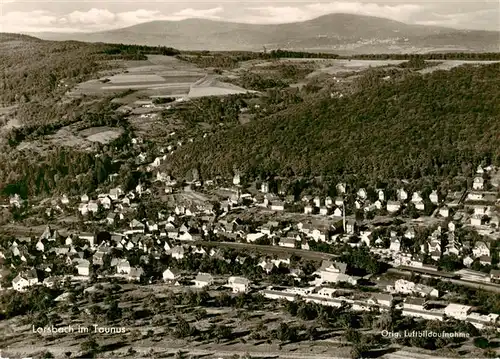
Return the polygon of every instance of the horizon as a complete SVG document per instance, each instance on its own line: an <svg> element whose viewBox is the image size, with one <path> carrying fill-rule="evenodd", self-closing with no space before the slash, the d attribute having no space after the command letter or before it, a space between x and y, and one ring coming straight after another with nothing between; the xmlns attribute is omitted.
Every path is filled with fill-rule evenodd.
<svg viewBox="0 0 500 359"><path fill-rule="evenodd" d="M469 2L444 1L433 3L422 0L389 0L377 1L361 0L353 2L345 1L329 1L320 0L316 2L301 1L289 2L285 0L272 0L265 2L258 0L247 0L242 3L231 0L217 2L188 0L180 3L170 1L162 2L153 0L143 1L139 0L118 2L110 0L92 0L82 1L60 0L50 2L46 1L16 0L0 0L0 32L23 33L88 33L115 30L155 21L182 21L190 19L201 19L223 22L256 25L269 25L302 22L333 14L345 14L377 17L400 22L410 25L437 26L460 30L475 30L500 31L500 3L489 0Z"/></svg>

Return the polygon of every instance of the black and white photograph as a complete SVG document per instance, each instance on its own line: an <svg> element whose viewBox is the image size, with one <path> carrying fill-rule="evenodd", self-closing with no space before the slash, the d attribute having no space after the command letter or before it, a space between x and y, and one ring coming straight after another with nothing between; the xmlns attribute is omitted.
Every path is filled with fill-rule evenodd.
<svg viewBox="0 0 500 359"><path fill-rule="evenodd" d="M221 0L0 0L0 359L367 359L475 359L500 357L500 2L496 0Z"/></svg>

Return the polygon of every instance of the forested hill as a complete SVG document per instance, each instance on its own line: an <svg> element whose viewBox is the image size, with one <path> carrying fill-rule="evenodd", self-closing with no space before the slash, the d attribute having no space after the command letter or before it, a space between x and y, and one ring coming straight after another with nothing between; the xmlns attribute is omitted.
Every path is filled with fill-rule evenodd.
<svg viewBox="0 0 500 359"><path fill-rule="evenodd" d="M336 99L320 99L299 104L275 115L240 126L185 146L174 153L169 165L173 172L180 175L197 166L203 176L232 175L235 168L243 171L247 176L270 175L292 176L356 174L370 178L417 178L431 176L446 176L460 173L463 168L488 158L500 165L500 64L479 67L461 67L448 71L438 71L424 76L413 74L400 81L394 80L385 81L375 77L366 77L362 86L363 90L353 96Z"/></svg>

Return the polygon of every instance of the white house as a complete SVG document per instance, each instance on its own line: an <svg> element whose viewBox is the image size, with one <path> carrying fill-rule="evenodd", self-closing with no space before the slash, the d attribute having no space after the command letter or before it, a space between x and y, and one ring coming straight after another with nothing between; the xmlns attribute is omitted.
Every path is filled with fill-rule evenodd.
<svg viewBox="0 0 500 359"><path fill-rule="evenodd" d="M109 195L110 199L114 200L118 200L121 195L123 195L123 192L121 188L119 187L117 187L110 190Z"/></svg>
<svg viewBox="0 0 500 359"><path fill-rule="evenodd" d="M450 214L449 209L447 206L444 206L439 209L439 215L445 218L448 218Z"/></svg>
<svg viewBox="0 0 500 359"><path fill-rule="evenodd" d="M367 192L364 188L360 188L357 193L357 195L360 199L365 200L367 197Z"/></svg>
<svg viewBox="0 0 500 359"><path fill-rule="evenodd" d="M466 320L468 315L470 314L472 307L470 306L463 305L452 303L451 303L446 307L445 307L444 311L447 316L460 320Z"/></svg>
<svg viewBox="0 0 500 359"><path fill-rule="evenodd" d="M248 233L246 238L247 240L247 242L252 243L256 242L258 240L262 239L266 237L266 234L262 233Z"/></svg>
<svg viewBox="0 0 500 359"><path fill-rule="evenodd" d="M133 267L132 269L131 267L129 274L128 272L127 279L130 281L139 281L144 274L144 270L140 267Z"/></svg>
<svg viewBox="0 0 500 359"><path fill-rule="evenodd" d="M209 286L213 284L213 278L211 274L205 273L200 273L202 272L198 273L194 281L194 286L197 288L203 288Z"/></svg>
<svg viewBox="0 0 500 359"><path fill-rule="evenodd" d="M331 197L329 196L328 195L325 199L325 205L327 208L331 208L333 205L333 201Z"/></svg>
<svg viewBox="0 0 500 359"><path fill-rule="evenodd" d="M273 201L271 204L270 209L274 211L284 211L284 202L280 201Z"/></svg>
<svg viewBox="0 0 500 359"><path fill-rule="evenodd" d="M393 213L399 211L400 207L401 209L401 205L399 202L395 201L388 201L387 204L387 210L389 213Z"/></svg>
<svg viewBox="0 0 500 359"><path fill-rule="evenodd" d="M249 291L250 287L250 282L247 278L239 277L230 277L228 280L228 286L232 288L233 293L245 293Z"/></svg>
<svg viewBox="0 0 500 359"><path fill-rule="evenodd" d="M400 239L396 237L391 239L390 247L390 251L397 252L399 252L401 249L401 243Z"/></svg>
<svg viewBox="0 0 500 359"><path fill-rule="evenodd" d="M424 202L416 202L415 204L415 208L418 210L422 211L425 210L425 206Z"/></svg>
<svg viewBox="0 0 500 359"><path fill-rule="evenodd" d="M295 248L296 238L290 238L286 237L288 238L281 238L279 242L279 246L284 247L291 248Z"/></svg>
<svg viewBox="0 0 500 359"><path fill-rule="evenodd" d="M385 194L383 190L381 189L379 189L378 192L378 200L382 202L386 201L385 200Z"/></svg>
<svg viewBox="0 0 500 359"><path fill-rule="evenodd" d="M307 214L312 214L313 212L313 208L314 210L313 206L312 206L308 204L308 206L307 204L304 208L304 213Z"/></svg>
<svg viewBox="0 0 500 359"><path fill-rule="evenodd" d="M236 173L233 178L233 185L238 186L239 186L241 181L240 174L238 173Z"/></svg>
<svg viewBox="0 0 500 359"><path fill-rule="evenodd" d="M175 268L167 268L163 273L163 280L166 281L176 281L181 278L180 272L181 271Z"/></svg>
<svg viewBox="0 0 500 359"><path fill-rule="evenodd" d="M337 192L340 194L342 194L346 193L346 184L344 183L338 183L336 186Z"/></svg>
<svg viewBox="0 0 500 359"><path fill-rule="evenodd" d="M118 274L130 274L131 269L130 262L129 264L128 260L120 260L118 264L116 265L116 269Z"/></svg>
<svg viewBox="0 0 500 359"><path fill-rule="evenodd" d="M397 197L399 201L405 201L408 197L408 193L402 188L397 191Z"/></svg>
<svg viewBox="0 0 500 359"><path fill-rule="evenodd" d="M334 217L341 217L343 216L342 211L338 206L334 211L333 214Z"/></svg>
<svg viewBox="0 0 500 359"><path fill-rule="evenodd" d="M347 267L346 263L337 262L333 262L326 260L324 260L319 270L315 272L321 279L315 283L320 285L324 283L328 283L347 282L353 284L357 282L355 278L345 274Z"/></svg>
<svg viewBox="0 0 500 359"><path fill-rule="evenodd" d="M472 251L474 256L474 257L489 256L487 257L491 256L490 248L489 243L482 241L477 241Z"/></svg>
<svg viewBox="0 0 500 359"><path fill-rule="evenodd" d="M484 186L484 180L483 178L478 176L479 177L475 177L473 181L473 189L476 190L483 190Z"/></svg>
<svg viewBox="0 0 500 359"><path fill-rule="evenodd" d="M21 273L20 273L13 279L12 284L13 289L17 291L23 291L27 288L31 286L35 285L39 282L38 277L38 276L35 269L31 269L31 270Z"/></svg>
<svg viewBox="0 0 500 359"><path fill-rule="evenodd" d="M438 204L439 202L439 198L438 194L436 190L433 190L429 196L430 201L435 204Z"/></svg>
<svg viewBox="0 0 500 359"><path fill-rule="evenodd" d="M77 267L78 275L83 276L89 276L90 274L90 263L88 260L82 259L78 261Z"/></svg>
<svg viewBox="0 0 500 359"><path fill-rule="evenodd" d="M174 258L178 260L180 260L184 258L185 251L183 247L181 246L177 246L172 249L171 254L172 258Z"/></svg>

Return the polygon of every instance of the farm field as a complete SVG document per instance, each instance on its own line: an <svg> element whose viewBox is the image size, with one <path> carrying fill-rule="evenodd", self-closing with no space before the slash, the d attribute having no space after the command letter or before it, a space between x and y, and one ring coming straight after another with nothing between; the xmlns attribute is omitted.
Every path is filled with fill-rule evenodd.
<svg viewBox="0 0 500 359"><path fill-rule="evenodd" d="M149 55L147 61L130 61L124 62L122 71L102 77L96 80L91 80L80 84L66 95L70 97L79 97L83 95L97 95L130 90L139 90L138 96L149 97L173 96L194 97L213 96L246 93L245 89L220 82L207 77L208 73L192 64L171 57L155 55Z"/></svg>

